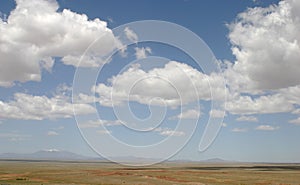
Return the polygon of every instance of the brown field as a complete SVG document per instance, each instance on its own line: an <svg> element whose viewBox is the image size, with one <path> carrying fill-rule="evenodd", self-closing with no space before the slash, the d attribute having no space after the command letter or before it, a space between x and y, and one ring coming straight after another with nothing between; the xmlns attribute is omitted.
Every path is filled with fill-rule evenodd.
<svg viewBox="0 0 300 185"><path fill-rule="evenodd" d="M76 185L124 184L147 184L172 185L176 184L197 185L277 185L300 185L300 165L294 164L221 164L167 163L146 167L130 167L117 165L112 163L88 162L84 162L26 161L0 161L0 185L46 185L50 184L65 185L75 184Z"/></svg>

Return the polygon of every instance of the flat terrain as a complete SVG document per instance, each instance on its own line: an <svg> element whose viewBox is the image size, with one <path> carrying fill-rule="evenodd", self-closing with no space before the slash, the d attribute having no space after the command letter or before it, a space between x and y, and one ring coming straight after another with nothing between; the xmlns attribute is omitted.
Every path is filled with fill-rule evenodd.
<svg viewBox="0 0 300 185"><path fill-rule="evenodd" d="M155 184L164 185L173 184L202 185L281 185L300 185L300 165L284 164L220 164L168 163L145 167L130 167L117 165L112 163L88 162L83 162L27 161L0 161L0 185L13 185L18 184L27 185L32 185L63 184L68 185L72 184L76 185L101 184Z"/></svg>

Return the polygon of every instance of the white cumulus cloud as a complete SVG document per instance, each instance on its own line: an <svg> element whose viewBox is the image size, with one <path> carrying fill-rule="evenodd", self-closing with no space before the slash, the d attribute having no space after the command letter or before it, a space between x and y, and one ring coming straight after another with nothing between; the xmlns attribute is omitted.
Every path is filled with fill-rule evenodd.
<svg viewBox="0 0 300 185"><path fill-rule="evenodd" d="M252 116L241 116L237 118L236 121L240 121L253 122L258 122L258 119L256 117Z"/></svg>
<svg viewBox="0 0 300 185"><path fill-rule="evenodd" d="M294 109L294 105L291 103L289 103L287 97L282 94L273 94L275 95L271 95L261 96L257 98L254 98L250 96L239 96L232 100L227 102L226 105L226 110L233 114L251 115L252 114L266 114L275 113L290 112Z"/></svg>
<svg viewBox="0 0 300 185"><path fill-rule="evenodd" d="M128 27L127 26L124 30L125 35L127 38L129 40L135 43L138 41L138 37L136 33L131 29Z"/></svg>
<svg viewBox="0 0 300 185"><path fill-rule="evenodd" d="M55 136L59 135L59 133L55 131L48 131L47 134L49 136Z"/></svg>
<svg viewBox="0 0 300 185"><path fill-rule="evenodd" d="M280 129L278 128L280 127L276 127L269 125L261 125L255 128L257 130L268 131L272 131Z"/></svg>
<svg viewBox="0 0 300 185"><path fill-rule="evenodd" d="M151 48L149 47L140 47L142 48L136 47L135 49L135 53L136 59L142 59L147 57L149 53L150 55L152 52Z"/></svg>
<svg viewBox="0 0 300 185"><path fill-rule="evenodd" d="M60 118L69 118L73 116L73 107L79 115L84 115L93 113L96 111L94 107L88 104L72 104L68 98L59 96L55 96L50 98L46 96L35 96L27 94L21 93L14 94L14 99L6 102L0 100L0 117L3 119L8 119L31 120L55 119Z"/></svg>
<svg viewBox="0 0 300 185"><path fill-rule="evenodd" d="M113 126L120 125L123 123L119 120L88 120L90 121L82 122L83 123L79 122L78 121L78 126L81 128L97 128L101 126L101 125L108 126Z"/></svg>
<svg viewBox="0 0 300 185"><path fill-rule="evenodd" d="M166 136L184 136L185 134L185 132L181 131L177 131L169 128L165 128L159 127L155 129L154 130L154 131L159 133L159 135Z"/></svg>
<svg viewBox="0 0 300 185"><path fill-rule="evenodd" d="M201 113L199 110L195 109L189 109L187 110L186 110L177 115L170 118L171 119L199 119L199 118L201 114Z"/></svg>
<svg viewBox="0 0 300 185"><path fill-rule="evenodd" d="M234 85L241 91L246 91L287 88L291 86L300 85L300 79L299 77L300 69L300 4L298 0L283 0L277 5L271 5L265 8L257 7L248 9L244 12L239 14L235 22L231 23L229 26L230 31L229 36L230 42L233 44L232 49L237 61L231 66L231 70L226 72L229 79L229 83L238 83Z"/></svg>
<svg viewBox="0 0 300 185"><path fill-rule="evenodd" d="M225 115L225 111L221 110L213 109L210 111L210 116L214 118L223 118Z"/></svg>
<svg viewBox="0 0 300 185"><path fill-rule="evenodd" d="M249 130L246 128L234 128L230 131L235 132L246 132Z"/></svg>
<svg viewBox="0 0 300 185"><path fill-rule="evenodd" d="M296 125L300 125L300 117L299 117L296 119L291 120L288 122Z"/></svg>
<svg viewBox="0 0 300 185"><path fill-rule="evenodd" d="M187 104L199 100L211 100L211 89L216 96L215 99L222 99L225 95L225 88L222 76L216 74L206 75L186 64L173 61L171 61L160 68L154 68L148 71L143 70L136 66L132 66L126 71L113 77L108 80L109 84L100 83L92 89L99 95L99 101L101 105L106 106L119 105L129 100L138 102L142 104L149 104L158 105L177 106Z"/></svg>
<svg viewBox="0 0 300 185"><path fill-rule="evenodd" d="M6 20L0 19L0 56L1 60L0 77L0 86L11 86L16 81L24 82L29 81L41 81L41 69L51 70L54 63L53 57L62 57L61 61L67 65L77 66L81 55L94 40L101 37L101 43L96 43L82 61L81 66L86 67L97 67L106 62L104 57L115 48L121 47L120 42L116 39L111 30L107 27L107 23L97 18L93 20L89 20L87 16L83 14L78 14L69 10L65 9L60 12L57 11L59 7L55 0L37 0L33 1L29 0L16 0L16 8L11 12Z"/></svg>

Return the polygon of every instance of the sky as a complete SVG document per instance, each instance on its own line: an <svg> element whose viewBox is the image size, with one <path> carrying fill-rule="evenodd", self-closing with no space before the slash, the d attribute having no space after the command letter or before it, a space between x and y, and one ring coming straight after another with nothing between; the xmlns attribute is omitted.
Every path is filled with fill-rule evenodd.
<svg viewBox="0 0 300 185"><path fill-rule="evenodd" d="M230 0L226 1L208 0L143 1L49 0L8 0L0 2L0 153L31 153L41 150L64 150L88 156L101 155L115 161L120 157L129 156L177 160L202 160L212 158L220 158L234 161L257 162L300 162L300 75L300 2L296 0Z"/></svg>

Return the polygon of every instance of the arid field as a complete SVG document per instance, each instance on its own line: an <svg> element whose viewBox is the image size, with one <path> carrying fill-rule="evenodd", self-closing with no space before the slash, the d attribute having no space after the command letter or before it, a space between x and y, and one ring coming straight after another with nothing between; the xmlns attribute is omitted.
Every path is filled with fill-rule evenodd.
<svg viewBox="0 0 300 185"><path fill-rule="evenodd" d="M18 184L27 185L66 184L64 185L74 184L79 185L98 184L165 184L214 185L300 185L300 165L284 164L212 164L178 163L166 163L153 166L143 167L133 167L121 166L113 163L97 162L82 162L28 161L0 161L0 185L13 185Z"/></svg>

